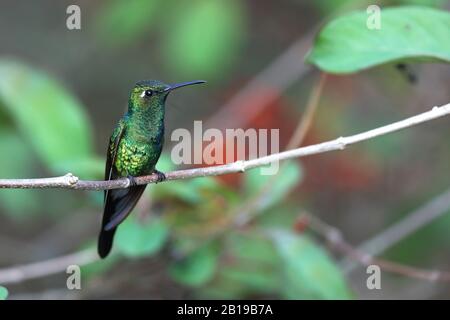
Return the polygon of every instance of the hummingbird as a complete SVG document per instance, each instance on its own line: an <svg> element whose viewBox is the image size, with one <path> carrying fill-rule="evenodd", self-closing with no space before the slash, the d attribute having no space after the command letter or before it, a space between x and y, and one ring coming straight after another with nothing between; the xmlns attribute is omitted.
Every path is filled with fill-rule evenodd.
<svg viewBox="0 0 450 320"><path fill-rule="evenodd" d="M105 258L111 250L113 243L114 235L119 224L124 221L135 206L145 189L147 185L137 185L134 177L156 173L158 177L157 182L165 181L166 176L155 168L160 156L164 142L164 127L165 103L169 93L176 89L191 85L206 83L202 80L198 80L174 84L167 84L154 80L138 81L131 91L128 103L128 109L126 113L118 122L110 138L107 153L105 172L105 180L112 180L126 177L130 180L129 187L121 189L104 190L104 207L102 223L98 241L98 253L101 258Z"/></svg>

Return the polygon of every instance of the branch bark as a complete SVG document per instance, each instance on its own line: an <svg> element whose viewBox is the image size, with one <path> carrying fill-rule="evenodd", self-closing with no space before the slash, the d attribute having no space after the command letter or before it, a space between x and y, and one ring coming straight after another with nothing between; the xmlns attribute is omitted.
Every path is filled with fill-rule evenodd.
<svg viewBox="0 0 450 320"><path fill-rule="evenodd" d="M450 103L439 107L435 107L431 110L409 118L365 132L346 137L341 137L330 141L278 153L246 161L239 161L228 164L215 166L175 171L166 173L167 181L209 176L214 176L242 172L269 164L275 162L289 159L298 158L333 151L341 150L350 145L420 124L435 119L446 116L450 114ZM36 179L0 179L0 188L19 189L42 188L59 188L83 190L100 190L124 188L128 187L130 182L128 178L106 181L98 181L82 180L70 173L60 177ZM138 185L148 184L157 182L157 174L147 175L135 179Z"/></svg>
<svg viewBox="0 0 450 320"><path fill-rule="evenodd" d="M43 261L27 264L15 266L10 268L0 269L0 284L4 284L19 283L26 280L38 278L58 273L67 269L68 266L73 265L83 266L95 262L99 259L95 250L86 250Z"/></svg>
<svg viewBox="0 0 450 320"><path fill-rule="evenodd" d="M371 239L358 246L357 250L361 251L374 256L380 255L389 248L395 245L418 230L426 226L445 214L450 211L450 188L443 193L437 196L413 212L409 214L404 218L386 229ZM352 272L357 266L352 259L344 259L341 264L342 270L346 273Z"/></svg>
<svg viewBox="0 0 450 320"><path fill-rule="evenodd" d="M383 271L404 276L406 277L435 282L450 282L450 272L435 270L430 270L418 268L379 258L373 255L354 247L345 240L340 230L327 224L315 216L304 214L299 218L306 218L306 223L312 230L326 239L333 247L349 257L353 261L365 266L373 265L374 264L379 266Z"/></svg>

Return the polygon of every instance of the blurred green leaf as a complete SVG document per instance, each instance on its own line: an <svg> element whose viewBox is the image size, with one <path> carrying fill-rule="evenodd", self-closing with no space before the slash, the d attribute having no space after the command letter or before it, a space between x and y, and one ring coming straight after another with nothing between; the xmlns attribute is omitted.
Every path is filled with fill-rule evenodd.
<svg viewBox="0 0 450 320"><path fill-rule="evenodd" d="M383 253L383 257L401 263L411 265L419 264L423 265L426 262L432 261L436 256L436 252L447 252L450 248L450 234L448 231L450 227L450 209L447 212L403 239L388 249ZM389 218L386 225L391 225L406 218L407 215L417 210L439 194L443 192L439 186L431 188L426 188L426 190L418 191L399 202L397 208L393 208L389 214Z"/></svg>
<svg viewBox="0 0 450 320"><path fill-rule="evenodd" d="M227 186L221 186L221 187L209 189L205 188L198 189L198 194L197 198L191 197L186 197L187 193L182 198L180 193L172 197L164 199L166 206L166 216L176 234L182 236L192 237L199 239L219 231L230 220L233 213L230 209L239 201L239 197L236 192ZM184 187L189 188L189 184Z"/></svg>
<svg viewBox="0 0 450 320"><path fill-rule="evenodd" d="M162 153L158 162L157 166L159 171L166 172L171 171L176 169L176 168L172 160L171 159L171 155L168 153Z"/></svg>
<svg viewBox="0 0 450 320"><path fill-rule="evenodd" d="M276 206L274 206L265 211L264 214L259 215L257 221L259 226L263 228L282 228L290 229L296 222L298 218L299 210L301 210L301 206L299 209L299 203L296 198L291 201L284 201Z"/></svg>
<svg viewBox="0 0 450 320"><path fill-rule="evenodd" d="M8 296L8 290L4 287L0 286L0 300L6 300L6 299Z"/></svg>
<svg viewBox="0 0 450 320"><path fill-rule="evenodd" d="M77 160L81 161L92 156L91 140L92 136L88 119L81 104L61 86L46 74L17 62L6 60L0 60L0 105L6 109L22 134L31 144L37 154L46 165L53 170L64 173L55 169L60 162L73 161L74 167L69 168L80 174L84 173L76 166Z"/></svg>
<svg viewBox="0 0 450 320"><path fill-rule="evenodd" d="M81 273L83 276L83 281L89 280L91 278L97 275L106 273L109 270L116 265L119 260L120 262L120 255L114 254L110 254L107 259L103 259L81 266ZM96 250L97 243L89 246L92 250Z"/></svg>
<svg viewBox="0 0 450 320"><path fill-rule="evenodd" d="M219 274L228 282L233 282L235 286L242 286L243 288L242 292L248 295L252 294L271 293L275 293L279 290L280 278L278 274L273 269L267 268L262 268L256 264L249 263L237 266L229 266L223 267Z"/></svg>
<svg viewBox="0 0 450 320"><path fill-rule="evenodd" d="M407 7L390 8L381 10L381 30L371 30L365 25L369 15L364 11L355 12L338 18L330 22L320 31L312 50L306 58L307 62L315 65L323 71L341 74L356 72L385 63L402 60L415 61L433 61L450 62L450 13L426 7L405 6Z"/></svg>
<svg viewBox="0 0 450 320"><path fill-rule="evenodd" d="M373 164L386 165L391 161L401 158L404 154L398 151L404 148L408 148L408 144L411 140L412 132L407 130L396 134L394 134L381 136L376 139L369 140L369 141L360 147ZM389 105L386 109L382 110L377 109L373 112L364 108L358 109L358 111L352 110L340 110L341 116L339 120L336 117L335 121L341 123L339 124L343 127L336 132L347 132L350 130L354 130L354 132L362 132L369 128L376 127L381 123L389 123L390 119L397 117L401 117L403 111L398 108L393 108Z"/></svg>
<svg viewBox="0 0 450 320"><path fill-rule="evenodd" d="M66 161L62 161L58 163L53 167L55 171L60 172L67 172L68 170L72 170L72 168L78 168L72 172L78 174L81 172L84 179L92 178L103 179L105 170L105 159L97 156L93 156L89 158L79 159L73 159Z"/></svg>
<svg viewBox="0 0 450 320"><path fill-rule="evenodd" d="M176 75L188 78L192 77L207 78L223 76L223 71L230 66L232 62L237 55L243 39L244 29L244 16L242 8L239 2L234 0L224 1L197 0L184 3L179 3L171 24L167 27L169 32L165 40L163 49L167 64Z"/></svg>
<svg viewBox="0 0 450 320"><path fill-rule="evenodd" d="M218 269L217 274L211 282L200 290L200 297L205 297L211 299L244 299L254 295L272 295L278 293L281 288L281 275L279 271L279 265L281 261L272 241L260 233L251 230L245 233L228 233L224 242L225 246L222 250L224 256Z"/></svg>
<svg viewBox="0 0 450 320"><path fill-rule="evenodd" d="M265 263L270 264L277 263L279 260L278 254L271 242L267 241L267 238L261 236L253 232L253 233L247 232L249 233L243 234L229 233L227 239L227 246L231 253L235 258L240 259L252 260L257 262L261 264Z"/></svg>
<svg viewBox="0 0 450 320"><path fill-rule="evenodd" d="M242 286L237 282L225 277L220 277L219 279L215 279L210 285L201 288L195 292L196 296L201 299L243 299L248 296L249 292L247 287Z"/></svg>
<svg viewBox="0 0 450 320"><path fill-rule="evenodd" d="M182 181L172 181L171 183L158 185L158 188L155 188L154 192L156 197L166 197L170 195L187 202L193 204L197 204L205 200L205 190L216 190L221 186L214 178L210 177L203 177L200 179L194 179Z"/></svg>
<svg viewBox="0 0 450 320"><path fill-rule="evenodd" d="M118 0L105 2L105 7L101 10L97 19L96 29L98 38L110 45L117 46L123 46L131 44L140 38L145 34L150 32L149 28L156 22L158 15L158 9L162 1L158 0L130 0L126 1Z"/></svg>
<svg viewBox="0 0 450 320"><path fill-rule="evenodd" d="M150 221L146 223L138 221L134 215L125 220L118 229L115 242L116 242L116 248L125 255L129 257L136 257L152 255L159 251L162 247L167 239L169 232L168 226L162 219L153 217Z"/></svg>
<svg viewBox="0 0 450 320"><path fill-rule="evenodd" d="M4 155L12 155L0 157L0 178L27 178L32 175L35 165L33 161L33 155L29 148L21 138L17 134L6 128L0 128L0 153ZM4 189L0 191L0 206L5 209L6 213L10 214L14 217L25 216L34 213L39 207L39 200L37 190L12 190Z"/></svg>
<svg viewBox="0 0 450 320"><path fill-rule="evenodd" d="M218 264L218 254L216 246L212 244L206 244L192 253L188 256L170 266L169 271L170 275L177 281L183 284L195 287L201 286L211 280L214 274Z"/></svg>
<svg viewBox="0 0 450 320"><path fill-rule="evenodd" d="M277 273L278 266L281 262L278 254L272 242L256 233L249 232L245 234L240 234L230 233L227 238L227 248L231 257L231 262L222 266L219 274L229 282L231 281L235 282L235 286L243 286L244 290L247 294L258 293L273 293L280 289L280 276L278 271Z"/></svg>
<svg viewBox="0 0 450 320"><path fill-rule="evenodd" d="M270 185L270 191L266 193L263 202L259 204L259 210L265 209L283 200L290 191L301 181L302 173L298 163L294 161L289 161L279 165L279 171L276 177L269 175L262 175L259 169L251 170L244 175L244 186L246 195L251 196L260 192L261 189L266 190L268 182Z"/></svg>
<svg viewBox="0 0 450 320"><path fill-rule="evenodd" d="M341 9L347 9L358 7L356 8L366 7L371 2L368 0L332 0L334 1L326 0L317 0L313 2L312 3L312 4L326 14L332 14Z"/></svg>
<svg viewBox="0 0 450 320"><path fill-rule="evenodd" d="M271 235L282 260L281 267L284 273L285 280L283 288L283 294L285 298L292 299L306 298L307 299L350 299L352 296L343 276L335 264L328 256L325 251L307 237L294 234L288 231L280 230L271 230Z"/></svg>
<svg viewBox="0 0 450 320"><path fill-rule="evenodd" d="M392 2L396 4L411 5L430 6L436 7L440 7L449 2L447 1L449 0L396 0Z"/></svg>

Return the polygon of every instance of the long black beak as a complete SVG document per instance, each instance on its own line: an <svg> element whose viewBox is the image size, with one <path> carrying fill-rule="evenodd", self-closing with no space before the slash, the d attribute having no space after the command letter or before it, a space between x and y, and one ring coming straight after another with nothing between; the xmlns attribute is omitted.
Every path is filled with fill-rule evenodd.
<svg viewBox="0 0 450 320"><path fill-rule="evenodd" d="M168 85L170 86L163 91L171 91L178 88L187 86L192 85L206 83L206 81L200 80L194 80L196 81L191 81L179 83Z"/></svg>

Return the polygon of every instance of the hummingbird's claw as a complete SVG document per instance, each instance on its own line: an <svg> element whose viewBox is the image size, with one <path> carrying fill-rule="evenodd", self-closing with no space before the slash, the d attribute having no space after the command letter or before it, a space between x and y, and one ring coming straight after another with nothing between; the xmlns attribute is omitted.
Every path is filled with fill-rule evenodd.
<svg viewBox="0 0 450 320"><path fill-rule="evenodd" d="M157 177L156 183L162 182L166 180L167 179L166 175L163 172L156 170L155 169L154 173L157 174L158 178Z"/></svg>
<svg viewBox="0 0 450 320"><path fill-rule="evenodd" d="M129 181L129 186L132 187L137 185L137 183L134 177L130 175L128 175L127 178Z"/></svg>

